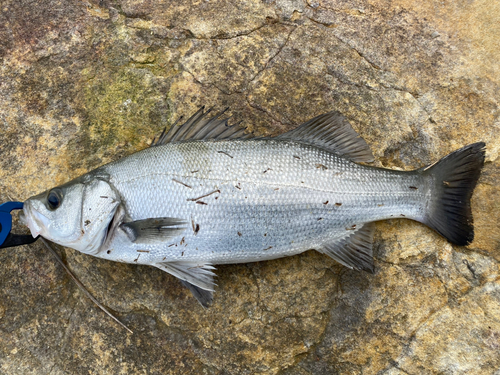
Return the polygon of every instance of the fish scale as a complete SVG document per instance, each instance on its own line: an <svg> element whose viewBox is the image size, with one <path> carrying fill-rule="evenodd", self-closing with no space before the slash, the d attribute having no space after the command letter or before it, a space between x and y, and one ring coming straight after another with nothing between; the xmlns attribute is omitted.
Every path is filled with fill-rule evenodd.
<svg viewBox="0 0 500 375"><path fill-rule="evenodd" d="M153 217L173 217L185 219L189 224L187 230L172 238L169 243L152 245L126 245L127 239L118 237L110 246L113 250L110 255L124 261L130 262L137 258L137 250L146 250L136 262L145 264L163 261L194 260L214 264L248 262L289 256L351 234L353 225L360 226L368 222L402 215L418 219L425 192L421 189L411 190L409 186L422 184L420 175L368 168L332 154L327 151L297 143L268 140L242 140L244 141L194 142L169 144L144 150L128 158L109 164L96 172L109 174L111 183L120 193L123 204L132 221ZM187 152L200 155L200 159L184 158ZM191 224L199 225L199 231L195 234Z"/></svg>
<svg viewBox="0 0 500 375"><path fill-rule="evenodd" d="M470 200L484 162L485 145L481 142L463 147L428 167L406 172L371 167L358 163L372 161L373 157L366 142L358 136L343 116L336 112L321 115L282 135L272 138L254 138L235 125L231 126L217 114L209 119L202 108L184 123L163 132L151 147L101 167L65 184L30 198L24 204L24 219L34 237L39 235L65 246L109 260L155 266L179 278L204 307L211 301L214 287L213 265L274 259L316 249L348 267L374 272L372 248L374 221L403 217L419 221L431 227L457 245L468 245L474 237Z"/></svg>

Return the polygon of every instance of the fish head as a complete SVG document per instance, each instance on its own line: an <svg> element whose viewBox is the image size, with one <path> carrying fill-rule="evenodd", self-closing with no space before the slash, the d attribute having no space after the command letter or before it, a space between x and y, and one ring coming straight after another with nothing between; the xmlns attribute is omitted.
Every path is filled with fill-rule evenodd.
<svg viewBox="0 0 500 375"><path fill-rule="evenodd" d="M30 198L24 202L22 219L29 228L33 237L41 236L55 243L72 248L85 253L94 254L98 252L99 248L106 238L108 229L120 203L119 195L106 180L95 178L87 179L79 178L62 185L51 189L45 192Z"/></svg>

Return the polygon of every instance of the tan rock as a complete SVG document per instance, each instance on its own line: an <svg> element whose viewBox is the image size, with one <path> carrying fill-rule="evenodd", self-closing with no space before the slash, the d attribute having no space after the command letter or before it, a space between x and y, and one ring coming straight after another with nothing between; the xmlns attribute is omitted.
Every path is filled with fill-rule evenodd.
<svg viewBox="0 0 500 375"><path fill-rule="evenodd" d="M156 374L388 374L498 374L500 345L500 122L499 118L500 66L500 7L495 1L456 2L399 0L165 1L161 0L71 1L40 0L35 4L20 0L0 3L0 201L23 199L144 147L179 115L189 115L201 105L224 109L259 135L279 134L316 115L334 109L341 111L372 147L378 166L408 170L432 163L458 147L481 140L487 143L486 164L472 201L477 238L468 248L454 246L423 225L399 219L377 224L375 244L377 271L373 276L352 271L315 252L270 262L218 267L218 285L213 306L205 311L175 279L154 268L106 262L69 249L59 250L69 266L94 295L135 332L131 336L97 309L74 285L39 242L29 247L1 250L0 259L0 372L8 374Z"/></svg>

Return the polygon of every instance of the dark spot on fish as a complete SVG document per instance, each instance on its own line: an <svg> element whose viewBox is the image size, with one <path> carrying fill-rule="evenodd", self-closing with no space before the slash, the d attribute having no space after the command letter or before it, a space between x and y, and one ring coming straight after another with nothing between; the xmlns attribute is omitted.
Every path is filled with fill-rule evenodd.
<svg viewBox="0 0 500 375"><path fill-rule="evenodd" d="M384 206L384 204L379 204L376 206L380 207Z"/></svg>
<svg viewBox="0 0 500 375"><path fill-rule="evenodd" d="M264 233L264 237L268 236L267 235L267 233Z"/></svg>
<svg viewBox="0 0 500 375"><path fill-rule="evenodd" d="M134 262L137 262L140 257L141 254L140 253L136 259L134 259Z"/></svg>
<svg viewBox="0 0 500 375"><path fill-rule="evenodd" d="M231 158L233 158L233 156L232 156L226 152L224 151L219 151L217 152L225 155Z"/></svg>
<svg viewBox="0 0 500 375"><path fill-rule="evenodd" d="M450 183L447 181L443 181L443 184L446 186L450 186Z"/></svg>
<svg viewBox="0 0 500 375"><path fill-rule="evenodd" d="M356 228L356 224L355 224L350 227L354 229Z"/></svg>
<svg viewBox="0 0 500 375"><path fill-rule="evenodd" d="M273 189L276 191L280 189L278 188Z"/></svg>
<svg viewBox="0 0 500 375"><path fill-rule="evenodd" d="M191 186L184 183L178 180L174 179L171 180L182 185L188 188L192 189L192 187Z"/></svg>
<svg viewBox="0 0 500 375"><path fill-rule="evenodd" d="M343 204L338 202L334 204L337 206L341 206Z"/></svg>
<svg viewBox="0 0 500 375"><path fill-rule="evenodd" d="M197 204L203 205L207 205L208 204L202 201L196 201Z"/></svg>
<svg viewBox="0 0 500 375"><path fill-rule="evenodd" d="M326 170L328 169L325 165L321 164L316 164L316 168L319 169Z"/></svg>
<svg viewBox="0 0 500 375"><path fill-rule="evenodd" d="M193 170L195 171L191 171L191 173L196 173L200 171L198 170Z"/></svg>
<svg viewBox="0 0 500 375"><path fill-rule="evenodd" d="M317 221L319 221L323 220L323 218L318 218Z"/></svg>
<svg viewBox="0 0 500 375"><path fill-rule="evenodd" d="M328 200L322 203L324 204L325 205L326 205L330 202Z"/></svg>
<svg viewBox="0 0 500 375"><path fill-rule="evenodd" d="M185 242L185 237L182 237L181 242L180 240L180 245L183 245Z"/></svg>
<svg viewBox="0 0 500 375"><path fill-rule="evenodd" d="M90 220L86 220L84 224L86 226L90 224L92 222Z"/></svg>
<svg viewBox="0 0 500 375"><path fill-rule="evenodd" d="M300 159L300 157L295 155L293 157L297 159Z"/></svg>
<svg viewBox="0 0 500 375"><path fill-rule="evenodd" d="M271 249L273 246L269 246L268 248L262 250L265 251Z"/></svg>
<svg viewBox="0 0 500 375"><path fill-rule="evenodd" d="M241 187L239 182L237 185L235 185L236 188L240 190L241 190Z"/></svg>
<svg viewBox="0 0 500 375"><path fill-rule="evenodd" d="M197 233L198 233L200 229L200 225L198 224L197 223L194 231L195 236Z"/></svg>
<svg viewBox="0 0 500 375"><path fill-rule="evenodd" d="M184 250L181 254L181 256L184 256Z"/></svg>
<svg viewBox="0 0 500 375"><path fill-rule="evenodd" d="M100 198L106 199L109 197L107 196L100 196Z"/></svg>
<svg viewBox="0 0 500 375"><path fill-rule="evenodd" d="M413 190L417 190L418 188L414 186L409 186L409 188Z"/></svg>
<svg viewBox="0 0 500 375"><path fill-rule="evenodd" d="M85 232L82 228L81 230L81 234L84 235L85 233Z"/></svg>
<svg viewBox="0 0 500 375"><path fill-rule="evenodd" d="M150 251L144 250L137 250L138 253L150 253Z"/></svg>
<svg viewBox="0 0 500 375"><path fill-rule="evenodd" d="M301 181L302 185L304 182L305 181Z"/></svg>
<svg viewBox="0 0 500 375"><path fill-rule="evenodd" d="M241 232L237 232L238 236L240 236L241 238L242 234Z"/></svg>
<svg viewBox="0 0 500 375"><path fill-rule="evenodd" d="M165 257L162 259L165 260L167 258Z"/></svg>
<svg viewBox="0 0 500 375"><path fill-rule="evenodd" d="M263 174L264 174L269 171L273 169L269 168L267 168L264 172L263 170Z"/></svg>
<svg viewBox="0 0 500 375"><path fill-rule="evenodd" d="M110 254L111 252L111 250L107 250L107 254Z"/></svg>
<svg viewBox="0 0 500 375"><path fill-rule="evenodd" d="M400 216L405 217L405 215L404 214L400 214Z"/></svg>
<svg viewBox="0 0 500 375"><path fill-rule="evenodd" d="M218 198L218 196L216 196L215 199L216 201Z"/></svg>
<svg viewBox="0 0 500 375"><path fill-rule="evenodd" d="M168 247L171 247L175 245L176 244L170 244L172 245L168 245Z"/></svg>

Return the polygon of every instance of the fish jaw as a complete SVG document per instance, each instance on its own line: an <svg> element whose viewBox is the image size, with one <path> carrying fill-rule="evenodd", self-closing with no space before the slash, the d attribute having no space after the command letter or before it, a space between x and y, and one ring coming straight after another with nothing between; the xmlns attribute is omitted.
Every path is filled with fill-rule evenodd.
<svg viewBox="0 0 500 375"><path fill-rule="evenodd" d="M23 211L20 216L20 220L30 229L31 234L33 238L37 238L41 233L43 228L49 224L49 219L33 208L32 202L28 200L24 203L23 207Z"/></svg>

